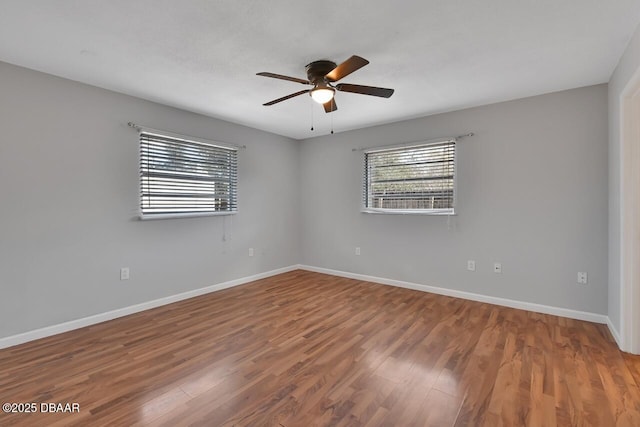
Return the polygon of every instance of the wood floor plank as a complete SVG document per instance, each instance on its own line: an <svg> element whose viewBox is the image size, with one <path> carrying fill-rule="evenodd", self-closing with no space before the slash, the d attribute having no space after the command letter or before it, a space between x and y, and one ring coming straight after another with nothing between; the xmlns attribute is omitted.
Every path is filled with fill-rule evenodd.
<svg viewBox="0 0 640 427"><path fill-rule="evenodd" d="M0 402L79 403L80 413L0 413L0 426L103 426L349 426L353 427L376 426L640 426L640 357L619 352L606 326L316 273L298 270L14 347L0 350Z"/></svg>
<svg viewBox="0 0 640 427"><path fill-rule="evenodd" d="M453 396L435 389L431 389L425 399L421 408L412 424L417 426L434 427L449 427L454 425L460 408L462 399L457 396Z"/></svg>

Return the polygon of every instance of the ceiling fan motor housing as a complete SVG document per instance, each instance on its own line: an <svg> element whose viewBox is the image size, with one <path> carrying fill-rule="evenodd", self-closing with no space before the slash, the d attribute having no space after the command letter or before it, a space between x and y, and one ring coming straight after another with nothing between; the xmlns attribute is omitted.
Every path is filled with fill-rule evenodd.
<svg viewBox="0 0 640 427"><path fill-rule="evenodd" d="M325 75L332 71L337 65L335 62L327 60L320 60L312 62L305 67L306 69L308 80L315 86L325 86L329 82L324 79Z"/></svg>

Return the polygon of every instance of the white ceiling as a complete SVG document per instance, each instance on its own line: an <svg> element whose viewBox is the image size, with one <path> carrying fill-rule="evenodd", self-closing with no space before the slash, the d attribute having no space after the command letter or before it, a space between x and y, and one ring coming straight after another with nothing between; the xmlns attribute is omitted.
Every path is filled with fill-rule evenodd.
<svg viewBox="0 0 640 427"><path fill-rule="evenodd" d="M298 139L329 133L332 121L336 132L533 95L607 82L640 19L640 0L452 0L396 1L376 0L326 1L288 0L83 0L0 0L0 60L131 95ZM268 108L260 104L305 88L301 84L255 76L262 70L306 79L304 66L313 60L328 59L340 63L354 53L372 62L340 82L395 88L395 94L389 99L345 93L337 93L338 112L327 114L305 94ZM315 131L309 131L313 114Z"/></svg>

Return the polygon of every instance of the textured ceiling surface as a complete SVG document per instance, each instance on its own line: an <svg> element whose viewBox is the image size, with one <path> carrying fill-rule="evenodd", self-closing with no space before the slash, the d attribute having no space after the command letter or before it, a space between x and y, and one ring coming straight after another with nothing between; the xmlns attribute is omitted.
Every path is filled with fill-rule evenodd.
<svg viewBox="0 0 640 427"><path fill-rule="evenodd" d="M0 60L70 79L298 139L328 134L332 125L336 132L544 93L607 82L640 20L640 0L487 0L481 1L443 0L407 1L361 0L343 1L269 0L107 0L1 0L0 5ZM305 94L267 108L261 104L305 88L297 83L256 76L262 70L306 79L304 66L313 60L328 59L340 63L355 53L371 62L340 82L395 88L396 92L389 100L343 92L335 95L339 110L328 115Z"/></svg>

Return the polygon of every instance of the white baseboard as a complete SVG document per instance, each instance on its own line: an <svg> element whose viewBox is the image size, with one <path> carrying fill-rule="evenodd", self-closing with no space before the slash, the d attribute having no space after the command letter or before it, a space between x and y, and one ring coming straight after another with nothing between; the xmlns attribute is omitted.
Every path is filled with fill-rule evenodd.
<svg viewBox="0 0 640 427"><path fill-rule="evenodd" d="M563 317L593 322L603 324L609 324L607 315L538 304L479 294L456 290L389 279L348 272L304 265L300 265L299 268L304 270L349 278L377 283L404 288L427 292L464 299L514 308Z"/></svg>
<svg viewBox="0 0 640 427"><path fill-rule="evenodd" d="M265 278L299 269L393 286L427 292L464 299L531 311L598 323L607 325L618 345L622 348L620 335L606 315L519 301L456 290L360 274L305 265L293 265L286 267L185 292L87 317L66 322L7 337L0 338L0 349L10 347L27 342L99 323L165 305Z"/></svg>
<svg viewBox="0 0 640 427"><path fill-rule="evenodd" d="M229 288L298 269L300 269L299 264L261 273L254 275L217 284L202 288L189 291L134 305L62 323L3 338L0 338L0 349L6 348L27 342L73 330L132 314L153 308Z"/></svg>
<svg viewBox="0 0 640 427"><path fill-rule="evenodd" d="M611 321L609 317L607 317L606 322L608 328L617 344L619 345L617 346L625 352L624 347L622 342L621 335L617 329L615 327Z"/></svg>

